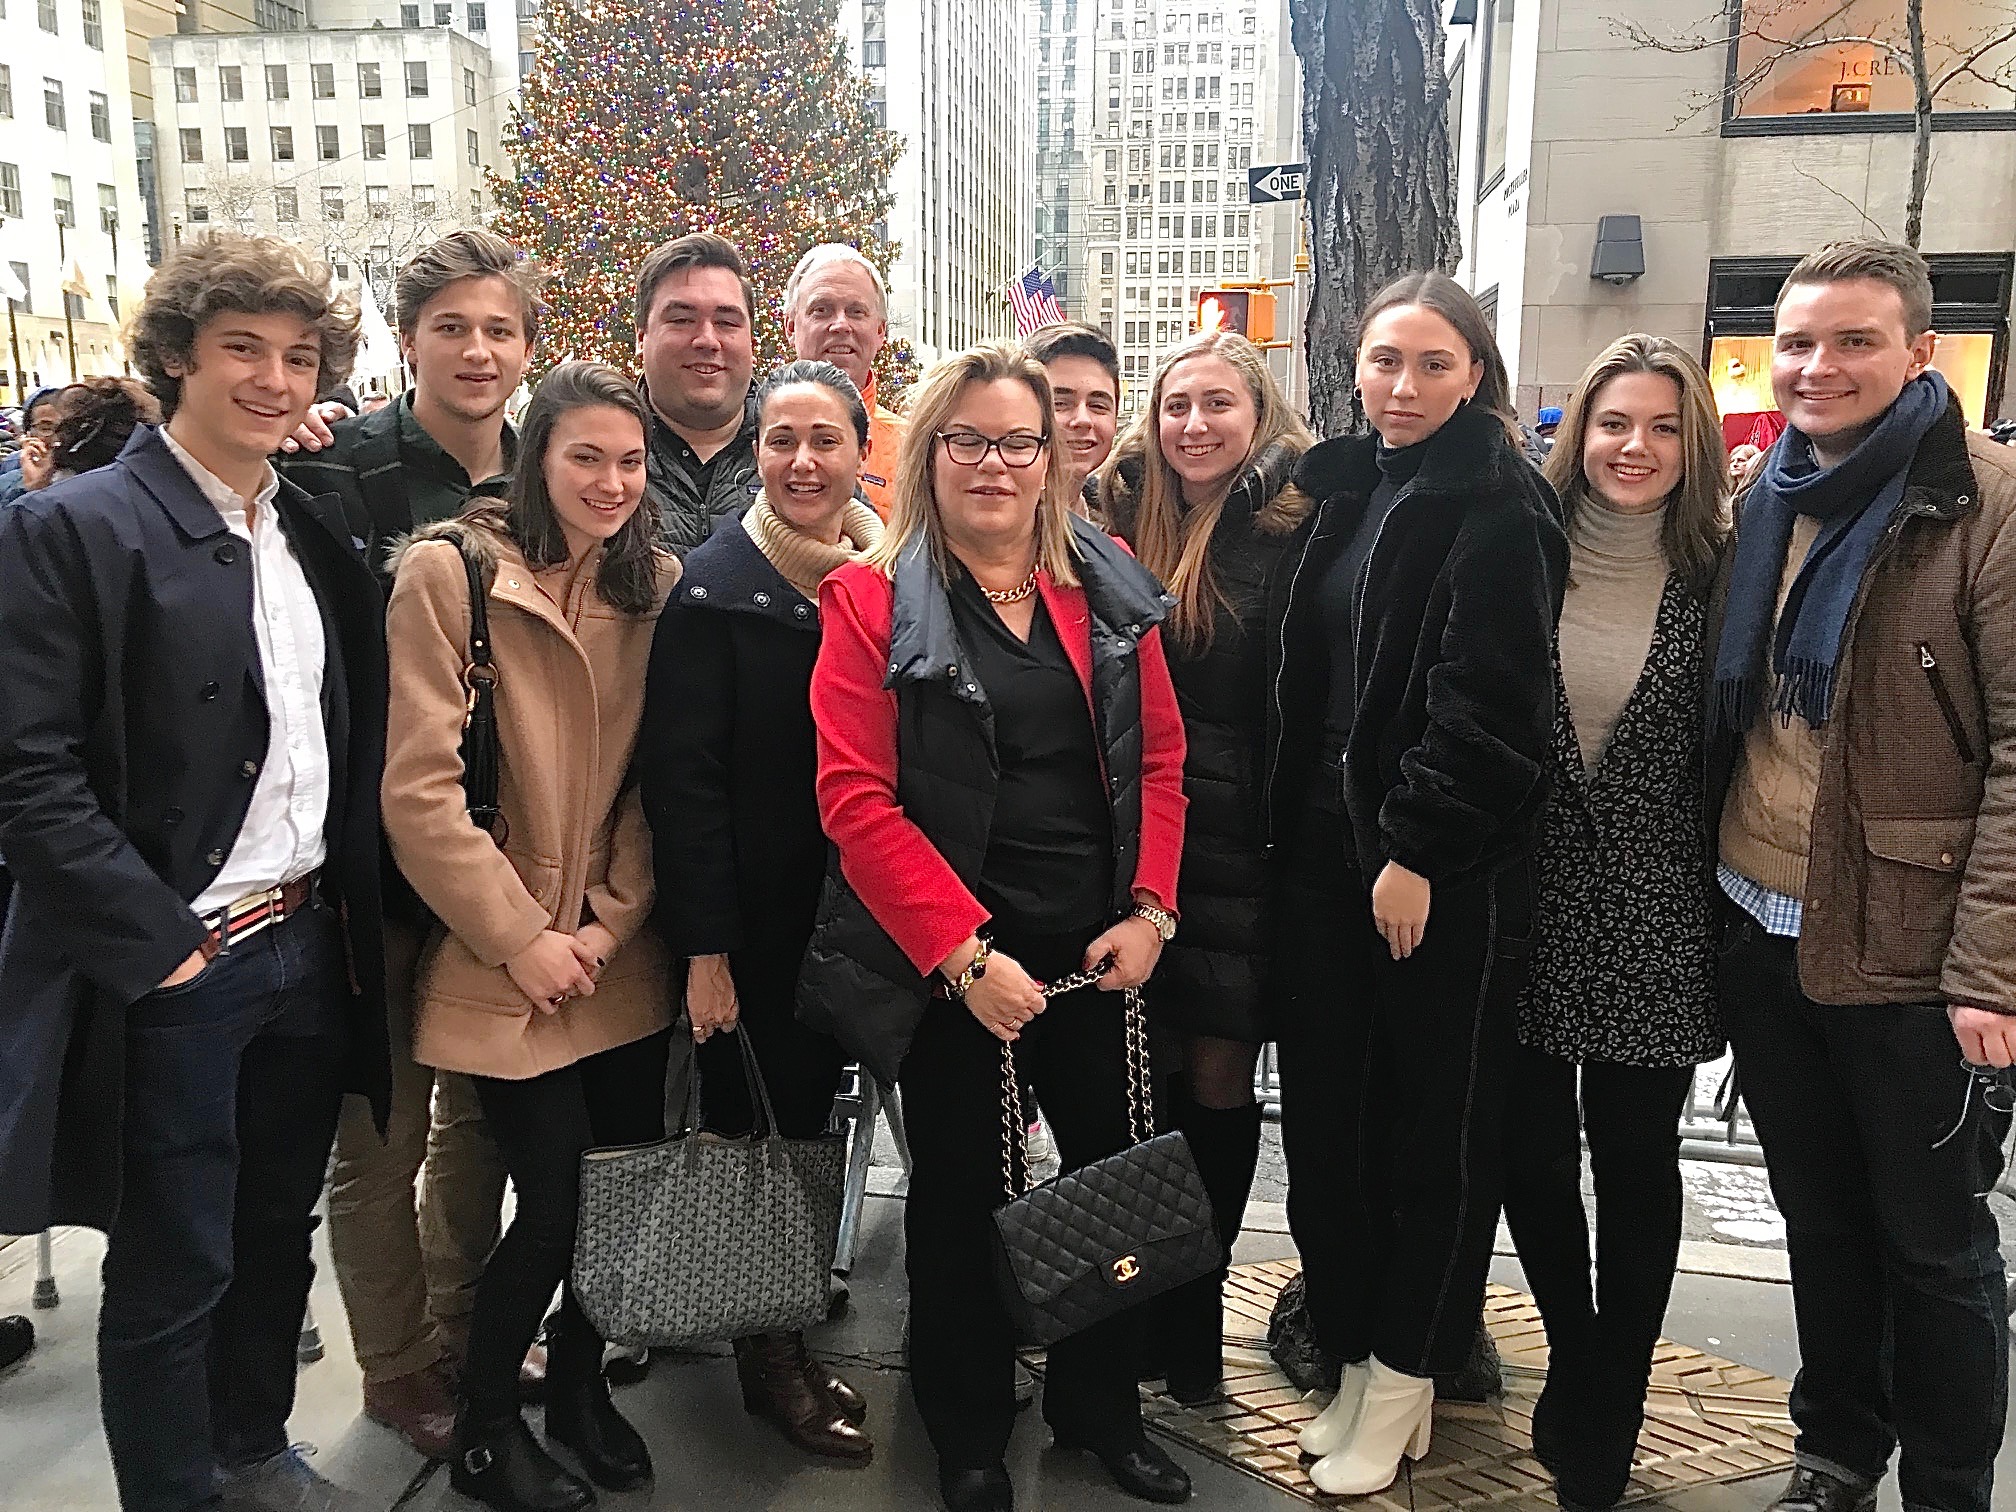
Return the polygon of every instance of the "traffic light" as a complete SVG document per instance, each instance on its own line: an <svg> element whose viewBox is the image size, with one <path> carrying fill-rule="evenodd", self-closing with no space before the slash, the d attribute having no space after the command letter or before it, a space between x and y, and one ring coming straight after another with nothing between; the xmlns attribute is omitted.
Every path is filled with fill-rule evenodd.
<svg viewBox="0 0 2016 1512"><path fill-rule="evenodd" d="M1276 297L1271 291L1264 289L1210 289L1199 293L1195 329L1200 332L1222 329L1234 330L1256 344L1271 342L1275 335Z"/></svg>

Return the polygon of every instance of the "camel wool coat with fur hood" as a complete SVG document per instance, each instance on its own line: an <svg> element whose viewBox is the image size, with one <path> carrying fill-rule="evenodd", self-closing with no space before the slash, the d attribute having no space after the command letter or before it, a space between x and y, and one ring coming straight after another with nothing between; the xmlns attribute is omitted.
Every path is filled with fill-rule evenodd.
<svg viewBox="0 0 2016 1512"><path fill-rule="evenodd" d="M594 592L600 550L580 564L533 571L508 537L465 518L427 527L393 549L395 582L388 613L390 697L382 813L395 861L438 920L421 958L415 992L413 1055L424 1066L503 1079L527 1079L648 1035L670 1023L669 957L656 932L645 928L655 894L650 839L638 788L628 778L643 707L645 676L658 612L631 616L609 606ZM498 678L495 695L502 761L498 800L506 825L501 846L469 820L462 786L463 674L470 623L468 583L456 541L476 551L489 584L487 609ZM571 999L553 1013L537 1012L503 965L547 929L571 933L593 918L619 941L591 996ZM659 606L678 576L678 563L666 557L659 582Z"/></svg>

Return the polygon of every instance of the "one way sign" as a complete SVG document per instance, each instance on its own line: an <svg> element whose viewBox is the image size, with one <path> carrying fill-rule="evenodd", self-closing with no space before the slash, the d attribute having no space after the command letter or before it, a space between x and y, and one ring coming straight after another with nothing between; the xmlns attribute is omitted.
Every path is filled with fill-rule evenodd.
<svg viewBox="0 0 2016 1512"><path fill-rule="evenodd" d="M1307 169L1306 162L1278 165L1254 167L1248 169L1249 199L1257 203L1271 203L1303 199Z"/></svg>

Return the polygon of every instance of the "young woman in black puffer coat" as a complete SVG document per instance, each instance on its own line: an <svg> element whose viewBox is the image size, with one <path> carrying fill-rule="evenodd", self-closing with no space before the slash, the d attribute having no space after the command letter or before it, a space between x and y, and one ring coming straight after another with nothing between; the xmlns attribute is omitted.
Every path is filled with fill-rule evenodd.
<svg viewBox="0 0 2016 1512"><path fill-rule="evenodd" d="M1261 1115L1253 1091L1260 1046L1272 1037L1268 837L1262 785L1270 742L1269 695L1277 671L1287 575L1305 536L1312 503L1288 481L1315 438L1292 412L1258 349L1237 333L1214 331L1184 343L1163 359L1142 417L1120 444L1101 491L1104 517L1178 600L1165 640L1188 743L1183 781L1190 808L1181 866L1182 922L1147 990L1157 1037L1181 1058L1168 1123L1186 1133L1206 1184L1227 1250L1237 1238L1257 1159ZM1222 1271L1173 1292L1160 1306L1155 1350L1172 1396L1191 1405L1216 1397L1222 1382Z"/></svg>

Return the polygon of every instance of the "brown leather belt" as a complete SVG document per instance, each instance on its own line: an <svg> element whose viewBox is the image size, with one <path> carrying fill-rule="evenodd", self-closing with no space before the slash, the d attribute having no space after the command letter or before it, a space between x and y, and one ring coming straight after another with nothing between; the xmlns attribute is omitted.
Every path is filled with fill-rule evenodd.
<svg viewBox="0 0 2016 1512"><path fill-rule="evenodd" d="M210 961L225 950L296 913L312 900L320 869L279 887L250 894L217 911L201 916L212 928L198 949L205 961Z"/></svg>

